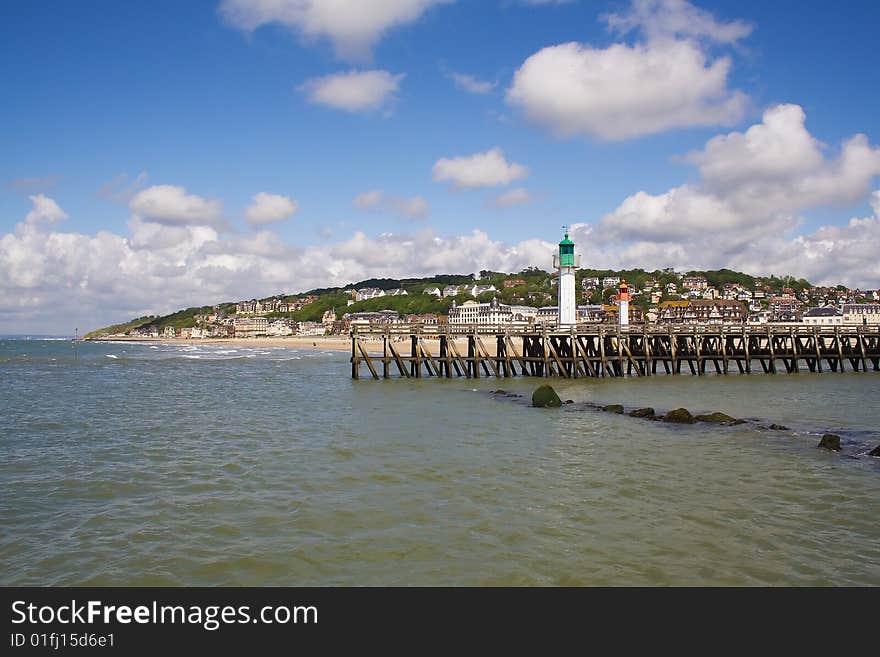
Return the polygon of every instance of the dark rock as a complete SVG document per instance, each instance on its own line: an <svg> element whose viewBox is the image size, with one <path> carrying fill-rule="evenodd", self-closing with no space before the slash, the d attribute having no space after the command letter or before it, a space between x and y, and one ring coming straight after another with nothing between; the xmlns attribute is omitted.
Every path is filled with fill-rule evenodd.
<svg viewBox="0 0 880 657"><path fill-rule="evenodd" d="M696 421L691 413L686 408L679 408L670 411L662 418L664 422L677 423L691 424Z"/></svg>
<svg viewBox="0 0 880 657"><path fill-rule="evenodd" d="M825 434L820 441L817 447L834 451L841 451L840 440L840 436L833 434Z"/></svg>
<svg viewBox="0 0 880 657"><path fill-rule="evenodd" d="M633 417L642 418L652 418L652 420L655 415L655 409L647 407L649 408L641 408L633 410L629 412L629 416Z"/></svg>
<svg viewBox="0 0 880 657"><path fill-rule="evenodd" d="M574 402L573 400L569 399L562 402L565 404L573 404Z"/></svg>
<svg viewBox="0 0 880 657"><path fill-rule="evenodd" d="M777 424L771 424L768 428L769 430L780 431L789 430L788 426Z"/></svg>
<svg viewBox="0 0 880 657"><path fill-rule="evenodd" d="M542 385L535 390L532 396L532 404L534 407L543 408L560 407L563 403L551 385Z"/></svg>
<svg viewBox="0 0 880 657"><path fill-rule="evenodd" d="M868 453L869 456L878 457L880 457L880 445L876 446L871 452Z"/></svg>
<svg viewBox="0 0 880 657"><path fill-rule="evenodd" d="M507 393L506 391L502 389L497 389L499 390L494 390L490 391L491 394L500 395L506 395Z"/></svg>
<svg viewBox="0 0 880 657"><path fill-rule="evenodd" d="M616 414L624 414L624 406L617 404L613 404L611 405L607 405L602 407L603 411Z"/></svg>
<svg viewBox="0 0 880 657"><path fill-rule="evenodd" d="M732 424L744 422L721 412L712 412L714 413L697 415L693 418L697 421L709 423L724 424Z"/></svg>

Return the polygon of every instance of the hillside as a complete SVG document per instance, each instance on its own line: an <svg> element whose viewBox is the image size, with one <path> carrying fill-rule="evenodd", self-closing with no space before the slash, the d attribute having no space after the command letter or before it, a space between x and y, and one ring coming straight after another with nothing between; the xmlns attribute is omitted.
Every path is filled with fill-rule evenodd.
<svg viewBox="0 0 880 657"><path fill-rule="evenodd" d="M301 294L280 294L276 296L288 302L295 301L307 295L319 298L292 312L266 314L269 319L282 318L297 321L321 321L324 311L335 310L337 314L383 310L395 310L402 314L446 314L453 303L453 298L440 299L423 293L427 288L474 283L476 278L480 284L494 285L498 291L482 294L478 301L486 301L495 296L503 303L538 307L556 304L556 285L554 274L531 266L517 273L509 273L484 270L477 275L455 274L441 274L429 277L396 279L386 278L365 280L339 287L317 288ZM704 276L710 286L720 289L727 283L738 284L752 292L759 286L770 294L779 293L786 287L799 294L811 287L808 281L787 276L758 277L727 269L677 273L670 270L647 271L639 268L623 270L582 269L577 272L578 289L584 279L590 277L616 277L625 279L634 291L641 291L649 280L664 290L669 283L680 285L684 276ZM229 315L235 314L235 302L226 302L213 306L190 307L165 316L148 316L91 331L86 337L127 332L135 328L151 325L162 331L168 326L178 329L196 326L196 316L218 313ZM408 295L378 297L348 305L353 291L367 286L387 291L403 288ZM591 297L582 302L604 303L616 290L599 288L593 291ZM638 305L647 306L649 301L646 295L633 300ZM513 279L522 280L521 284L505 287L504 282ZM460 304L472 297L460 295L454 299Z"/></svg>

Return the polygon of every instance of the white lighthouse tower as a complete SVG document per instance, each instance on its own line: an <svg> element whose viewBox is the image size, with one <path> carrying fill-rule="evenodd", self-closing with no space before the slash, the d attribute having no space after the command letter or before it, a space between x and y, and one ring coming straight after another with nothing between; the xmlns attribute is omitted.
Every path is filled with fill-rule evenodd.
<svg viewBox="0 0 880 657"><path fill-rule="evenodd" d="M564 238L559 244L558 254L554 255L553 267L558 271L558 326L572 325L576 324L576 297L575 270L580 267L580 256L574 254L574 243L570 240L566 229Z"/></svg>
<svg viewBox="0 0 880 657"><path fill-rule="evenodd" d="M620 327L627 327L629 324L629 302L631 298L630 294L628 291L628 286L625 280L621 280L619 290L617 301L618 305L618 322Z"/></svg>

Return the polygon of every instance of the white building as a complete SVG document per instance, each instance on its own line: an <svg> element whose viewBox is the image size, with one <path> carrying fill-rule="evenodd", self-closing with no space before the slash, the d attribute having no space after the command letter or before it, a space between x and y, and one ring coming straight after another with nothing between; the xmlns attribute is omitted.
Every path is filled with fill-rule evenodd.
<svg viewBox="0 0 880 657"><path fill-rule="evenodd" d="M843 314L839 308L832 306L825 306L827 307L810 308L803 313L802 320L804 324L810 325L831 326L843 324Z"/></svg>
<svg viewBox="0 0 880 657"><path fill-rule="evenodd" d="M267 334L273 336L288 336L293 334L293 330L288 321L278 319L268 324L267 329Z"/></svg>
<svg viewBox="0 0 880 657"><path fill-rule="evenodd" d="M602 285L603 289L618 287L620 283L620 277L606 277L602 279Z"/></svg>
<svg viewBox="0 0 880 657"><path fill-rule="evenodd" d="M385 296L385 292L378 288L362 288L358 290L357 289L355 298L357 302L368 300L374 298Z"/></svg>
<svg viewBox="0 0 880 657"><path fill-rule="evenodd" d="M442 291L437 287L430 287L424 290L424 294L429 294L441 298L443 295Z"/></svg>
<svg viewBox="0 0 880 657"><path fill-rule="evenodd" d="M497 290L493 284L483 285L476 284L467 289L467 291L472 297L477 297L481 294L488 292L496 292Z"/></svg>
<svg viewBox="0 0 880 657"><path fill-rule="evenodd" d="M880 304L844 304L842 308L842 319L844 324L873 325L880 325Z"/></svg>
<svg viewBox="0 0 880 657"><path fill-rule="evenodd" d="M500 326L514 322L526 322L536 317L539 312L537 308L522 306L513 306L501 304L496 297L490 302L482 303L472 300L468 300L460 305L454 304L448 314L448 323L460 325Z"/></svg>

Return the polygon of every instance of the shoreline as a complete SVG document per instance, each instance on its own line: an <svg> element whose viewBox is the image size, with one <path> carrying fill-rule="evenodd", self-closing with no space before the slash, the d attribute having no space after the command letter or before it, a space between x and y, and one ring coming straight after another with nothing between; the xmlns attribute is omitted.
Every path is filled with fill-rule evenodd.
<svg viewBox="0 0 880 657"><path fill-rule="evenodd" d="M352 344L350 336L304 336L229 338L142 338L126 336L84 340L84 342L107 343L170 344L185 345L201 345L271 347L301 349L326 350L351 353ZM382 335L371 338L363 335L360 339L372 357L380 355L382 348ZM439 342L426 340L424 344L435 358L439 356ZM454 340L456 347L460 352L467 353L467 338L463 337ZM401 345L409 353L409 338L395 342L397 351L401 351ZM490 355L495 356L495 345L493 341L487 341L485 345ZM374 347L378 347L378 351Z"/></svg>

